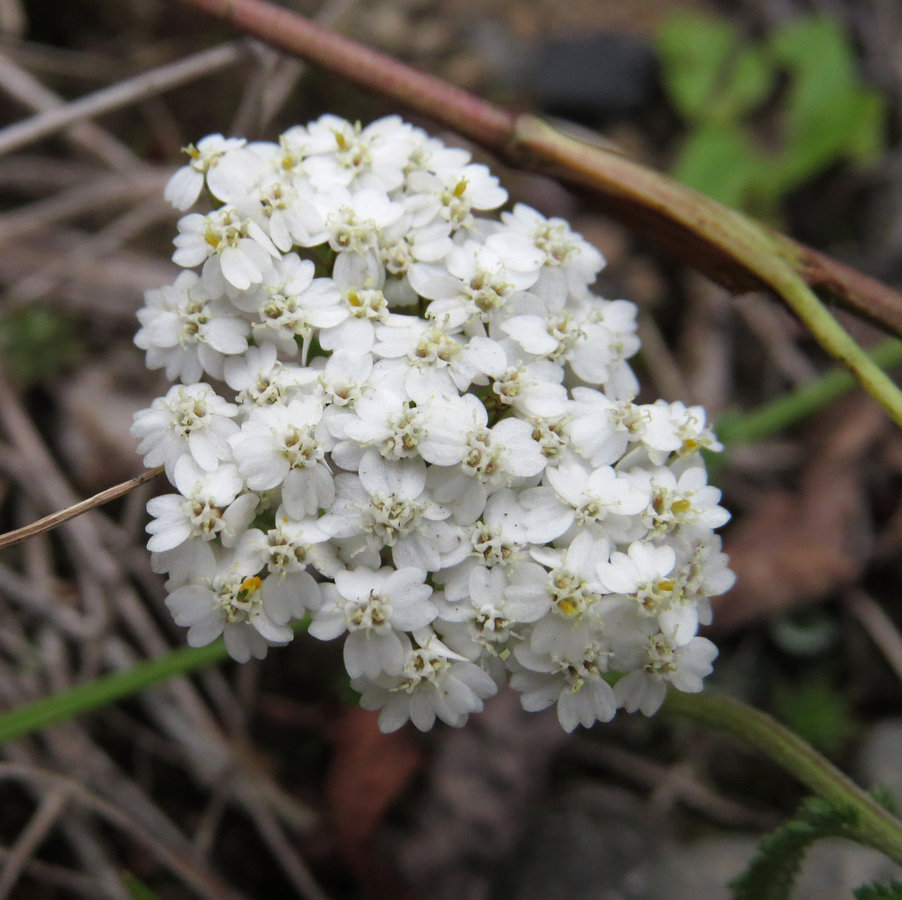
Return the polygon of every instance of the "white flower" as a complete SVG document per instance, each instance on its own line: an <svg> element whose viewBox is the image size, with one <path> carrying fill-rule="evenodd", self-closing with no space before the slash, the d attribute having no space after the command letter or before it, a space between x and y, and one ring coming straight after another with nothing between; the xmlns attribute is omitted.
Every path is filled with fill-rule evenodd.
<svg viewBox="0 0 902 900"><path fill-rule="evenodd" d="M273 175L265 181L257 190L258 207L252 215L265 229L274 245L285 254L294 246L313 247L324 242L328 234L312 189L306 189Z"/></svg>
<svg viewBox="0 0 902 900"><path fill-rule="evenodd" d="M164 464L168 476L172 481L175 463L182 454L189 453L203 470L211 473L224 461L232 459L228 438L239 430L233 419L238 408L218 396L209 385L201 383L187 386L175 385L161 398L154 400L150 408L135 414L131 434L140 440L137 451L143 455L145 466L151 467Z"/></svg>
<svg viewBox="0 0 902 900"><path fill-rule="evenodd" d="M438 221L421 227L413 226L410 214L406 213L394 224L382 229L380 236L379 258L389 276L404 276L415 262L436 262L444 258L453 249L454 244L450 236L451 228L449 223Z"/></svg>
<svg viewBox="0 0 902 900"><path fill-rule="evenodd" d="M496 245L506 244L514 236L526 238L541 254L541 265L547 270L560 270L565 280L564 289L579 296L592 283L605 262L601 253L572 230L567 222L559 218L547 219L531 207L518 202L511 212L502 212L501 218L508 230L492 236L488 241Z"/></svg>
<svg viewBox="0 0 902 900"><path fill-rule="evenodd" d="M394 732L409 720L421 731L430 730L437 718L453 727L462 727L470 713L483 711L483 700L497 693L497 685L484 671L447 647L433 634L424 639L419 647L407 647L401 672L397 675L383 675L374 680L360 679L352 682L352 687L361 693L361 706L366 709L380 709L379 727L382 732Z"/></svg>
<svg viewBox="0 0 902 900"><path fill-rule="evenodd" d="M727 555L721 552L721 539L715 535L705 535L691 541L683 557L685 561L680 563L677 568L677 574L683 594L688 598L693 598L698 602L711 597L720 595L731 589L736 581L736 575L728 568L729 560ZM709 624L709 619L701 624Z"/></svg>
<svg viewBox="0 0 902 900"><path fill-rule="evenodd" d="M602 466L590 471L575 460L565 460L558 467L546 469L545 477L563 504L572 510L573 521L580 526L596 526L601 530L599 536L617 537L628 528L625 518L634 516L645 509L649 503L650 491L647 485L637 479L622 475L610 466Z"/></svg>
<svg viewBox="0 0 902 900"><path fill-rule="evenodd" d="M507 682L521 692L524 709L555 707L565 730L609 720L618 708L654 712L668 689L699 691L717 650L697 630L711 621L711 598L729 589L735 577L713 531L729 518L707 477L700 449L720 449L701 408L676 402L636 403L639 385L628 361L639 349L634 303L597 297L590 290L604 258L565 223L520 204L499 216L482 214L506 202L507 193L485 166L393 116L365 125L328 115L264 143L210 136L187 149L191 161L168 182L166 197L183 210L204 194L217 208L181 217L173 260L187 269L169 286L147 293L136 341L150 365L183 382L136 415L132 430L147 465L163 464L176 491L150 500L149 546L153 571L167 576L168 606L194 647L223 636L230 655L244 661L292 638L291 621L310 617L313 638L344 637L344 662L365 709L380 709L379 727L390 732L409 720L424 731L438 719L456 728ZM201 378L224 380L223 397Z"/></svg>
<svg viewBox="0 0 902 900"><path fill-rule="evenodd" d="M511 677L511 686L522 692L521 703L526 711L538 711L556 703L558 718L563 729L570 733L578 724L589 727L597 721L610 721L616 713L617 705L613 689L603 678L608 666L609 652L591 638L581 639L581 635L575 639L573 651L565 656L549 653L538 653L525 643L518 644L514 650L515 659L523 668Z"/></svg>
<svg viewBox="0 0 902 900"><path fill-rule="evenodd" d="M446 169L443 165L440 171L415 171L408 176L409 198L407 206L414 214L418 223L424 224L438 217L449 222L455 230L471 228L474 223L473 210L488 210L497 208L505 203L509 194L484 165L470 163L459 168L451 166Z"/></svg>
<svg viewBox="0 0 902 900"><path fill-rule="evenodd" d="M577 620L596 605L602 594L602 586L598 579L597 569L599 564L607 560L609 556L609 544L605 541L596 539L589 531L581 531L564 551L540 547L531 549L531 557L550 569L543 576L521 581L509 588L508 592L520 597L541 595L548 598L549 605L556 614L568 620Z"/></svg>
<svg viewBox="0 0 902 900"><path fill-rule="evenodd" d="M225 282L239 290L245 290L253 284L260 284L274 257L278 257L278 251L256 222L246 219L234 208L224 207L207 215L189 214L178 221L179 234L174 241L177 248L172 259L178 265L191 267L204 263L203 278L205 289L215 297L225 291Z"/></svg>
<svg viewBox="0 0 902 900"><path fill-rule="evenodd" d="M164 198L177 209L183 211L189 208L199 197L204 185L205 177L209 177L224 155L230 151L241 147L246 143L244 139L225 138L220 134L212 134L198 141L196 145L190 144L183 150L191 159L187 165L177 170L169 180L164 190Z"/></svg>
<svg viewBox="0 0 902 900"><path fill-rule="evenodd" d="M703 449L715 452L722 450L723 446L716 438L712 431L706 424L706 413L702 406L687 407L679 401L668 403L662 400L657 400L653 406L666 409L677 436L681 442L681 446L674 451L682 458Z"/></svg>
<svg viewBox="0 0 902 900"><path fill-rule="evenodd" d="M450 511L434 501L426 489L426 468L421 460L386 461L376 451L370 450L362 456L358 475L338 475L337 480L337 496L330 512L319 520L319 526L332 536L342 538L359 535L370 548L390 547L395 566L420 567L433 571L453 564L463 558L469 550L461 528L442 521L450 516Z"/></svg>
<svg viewBox="0 0 902 900"><path fill-rule="evenodd" d="M518 365L505 370L492 385L493 390L502 404L512 407L527 418L561 415L566 410L568 402L566 390L560 382L564 374L563 369L550 360L540 360L534 362Z"/></svg>
<svg viewBox="0 0 902 900"><path fill-rule="evenodd" d="M713 662L718 652L716 646L708 639L696 636L684 644L672 636L659 631L649 636L636 651L637 658L631 670L618 681L614 688L617 704L630 712L640 711L647 716L653 715L664 701L668 682L678 690L691 693L701 692L703 679L711 672Z"/></svg>
<svg viewBox="0 0 902 900"><path fill-rule="evenodd" d="M351 571L340 571L335 574L335 587L315 614L308 631L321 640L331 640L348 631L344 647L345 664L352 678L364 675L373 678L383 672L398 674L402 671L406 647L399 634L411 632L428 626L438 614L435 605L429 598L433 589L424 583L427 571L411 567L372 569L360 567Z"/></svg>
<svg viewBox="0 0 902 900"><path fill-rule="evenodd" d="M418 129L415 132L415 145L408 162L408 175L416 173L428 173L445 178L449 178L461 172L471 161L471 154L463 148L446 146L439 140ZM405 194L407 198L416 199L417 195L413 185L407 183Z"/></svg>
<svg viewBox="0 0 902 900"><path fill-rule="evenodd" d="M597 569L598 579L605 592L627 596L634 602L640 614L656 616L670 608L676 584L673 578L669 577L675 566L676 558L673 548L666 546L655 546L639 541L630 544L627 553L616 551L611 554L610 561L599 562Z"/></svg>
<svg viewBox="0 0 902 900"><path fill-rule="evenodd" d="M323 325L319 335L320 345L327 350L345 349L357 353L367 353L372 349L375 333L375 324L388 322L390 314L387 301L383 293L384 273L371 257L348 253L343 253L337 258L332 274L333 282L340 294L340 303L346 312L345 318L333 325Z"/></svg>
<svg viewBox="0 0 902 900"><path fill-rule="evenodd" d="M257 531L256 550L260 553L261 565L265 564L271 574L279 576L278 580L290 579L295 574L306 571L309 565L324 576L331 577L341 568L328 535L319 527L316 519L312 517L297 520L288 515L284 507L279 507L275 515L275 525L265 533Z"/></svg>
<svg viewBox="0 0 902 900"><path fill-rule="evenodd" d="M284 364L277 359L278 350L274 344L267 343L250 347L243 356L226 360L223 367L226 383L237 392L236 401L241 404L249 403L261 406L277 405L294 398L312 393L321 373L315 369Z"/></svg>
<svg viewBox="0 0 902 900"><path fill-rule="evenodd" d="M366 391L354 405L353 411L340 416L336 414L330 417L329 426L335 436L352 442L350 449L356 444L362 454L364 447L373 446L387 459L414 458L418 453L418 445L425 433L420 410L406 392L401 382L407 372L402 368L394 367L388 370L382 362L374 367L370 390Z"/></svg>
<svg viewBox="0 0 902 900"><path fill-rule="evenodd" d="M629 401L619 403L611 400L601 392L590 388L579 387L573 389L569 410L571 418L569 432L571 446L594 467L613 464L623 456L631 440L637 440L639 436L633 437L639 425L634 425L638 417L628 413L638 408Z"/></svg>
<svg viewBox="0 0 902 900"><path fill-rule="evenodd" d="M421 442L421 454L426 461L439 466L459 465L465 475L485 483L502 483L509 478L535 476L543 470L545 462L541 449L532 436L532 428L528 422L515 418L503 419L491 428L487 427L488 416L484 406L472 395L464 395L459 401L439 397L424 411L423 418L426 434Z"/></svg>
<svg viewBox="0 0 902 900"><path fill-rule="evenodd" d="M388 319L386 324L376 328L377 342L373 348L374 354L391 359L404 357L423 374L433 376L446 370L458 391L465 391L478 378L485 375L499 377L506 368L506 355L500 343L478 334L465 340L462 335L451 335L434 325L420 319L407 316L396 316Z"/></svg>
<svg viewBox="0 0 902 900"><path fill-rule="evenodd" d="M398 221L404 213L403 207L395 203L382 191L371 189L364 189L352 194L346 191L335 191L323 199L329 246L337 253L366 254L378 259L378 248L382 238L382 230Z"/></svg>
<svg viewBox="0 0 902 900"><path fill-rule="evenodd" d="M567 310L550 312L545 315L516 315L501 324L501 328L527 353L544 357L557 365L569 364L574 374L587 384L602 385L610 379L625 356L632 355L638 347L638 339L634 338L627 346L623 333L612 334L599 319L597 308L593 308L581 315Z"/></svg>
<svg viewBox="0 0 902 900"><path fill-rule="evenodd" d="M314 396L296 398L283 406L255 407L241 427L240 433L233 435L230 440L238 468L251 490L264 491L281 486L282 501L288 514L298 519L331 505L334 494L332 475L323 458L333 442L322 420L324 404Z"/></svg>
<svg viewBox="0 0 902 900"><path fill-rule="evenodd" d="M349 312L340 305L340 294L331 278L314 278L315 266L312 261L302 260L295 254L288 254L275 262L273 271L264 285L232 301L241 309L256 314L258 321L253 324L254 339L257 346L272 342L284 356L295 356L298 350L297 339L302 342L304 357L317 328L334 328L347 318Z"/></svg>
<svg viewBox="0 0 902 900"><path fill-rule="evenodd" d="M218 557L210 556L208 567L194 571L194 581L172 591L165 602L177 624L189 627L187 638L189 645L195 647L203 646L223 635L230 657L244 663L253 656L262 660L269 646L286 644L292 639L292 630L282 616L285 612L281 603L267 604L266 592L262 592L263 578L250 573L231 561L240 559L238 549L231 556Z"/></svg>
<svg viewBox="0 0 902 900"><path fill-rule="evenodd" d="M373 367L373 360L371 354L352 351L337 350L331 355L319 375L318 383L326 399L335 407L353 409L363 393Z"/></svg>
<svg viewBox="0 0 902 900"><path fill-rule="evenodd" d="M630 477L643 489L648 485L650 500L643 514L642 519L648 530L649 537L659 538L668 533L693 531L699 529L706 531L722 526L730 519L729 513L717 504L722 495L720 490L707 484L707 473L702 466L693 466L678 474L672 469L660 468L650 472L639 470L630 473Z"/></svg>
<svg viewBox="0 0 902 900"><path fill-rule="evenodd" d="M442 329L451 332L475 321L490 322L499 315L504 315L515 309L518 299L528 303L528 295L523 294L537 279L537 271L521 271L510 265L501 255L474 241L469 241L462 246L453 248L442 265L418 263L409 268L408 278L415 291L431 301L425 314Z"/></svg>
<svg viewBox="0 0 902 900"><path fill-rule="evenodd" d="M187 270L180 274L173 285L145 292L145 306L137 314L142 326L133 340L138 347L147 351L147 366L152 369L165 368L167 378L172 381L180 380L188 384L199 382L204 372L216 378L222 378L224 358L245 352L248 347L247 336L251 327L228 303L207 299L196 273Z"/></svg>
<svg viewBox="0 0 902 900"><path fill-rule="evenodd" d="M467 566L466 590L453 592L440 607L440 615L443 622L466 623L469 639L496 654L500 653L511 640L519 637L518 627L536 621L548 611L549 605L547 598L512 594L508 586L514 576L503 567L488 568L483 565ZM521 579L535 574L533 564L527 563L521 566Z"/></svg>
<svg viewBox="0 0 902 900"><path fill-rule="evenodd" d="M174 467L173 480L180 493L152 498L147 505L148 512L156 518L145 529L152 535L147 548L153 552L171 550L190 538L201 538L208 541L218 536L225 546L230 546L249 526L259 501L255 494L249 493L238 496L245 484L232 464L222 464L214 472L204 472L190 456L185 455L178 458Z"/></svg>
<svg viewBox="0 0 902 900"><path fill-rule="evenodd" d="M470 529L474 555L489 566L511 566L526 556L526 549L530 543L553 539L565 531L569 522L559 522L549 530L543 516L532 513L521 504L517 495L511 489L500 489L488 498L480 518Z"/></svg>

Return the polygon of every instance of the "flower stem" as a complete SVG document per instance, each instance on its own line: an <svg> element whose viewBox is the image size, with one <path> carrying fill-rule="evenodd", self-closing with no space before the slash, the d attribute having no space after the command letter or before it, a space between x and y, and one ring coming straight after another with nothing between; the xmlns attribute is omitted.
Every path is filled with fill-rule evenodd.
<svg viewBox="0 0 902 900"><path fill-rule="evenodd" d="M727 697L705 693L693 694L671 691L664 706L665 710L717 728L745 740L799 780L815 793L837 806L851 809L856 815L855 833L858 840L884 853L897 864L902 865L902 823L807 743L770 716L740 701Z"/></svg>
<svg viewBox="0 0 902 900"><path fill-rule="evenodd" d="M879 402L898 425L902 426L902 392L841 325L797 272L786 266L785 271L776 274L772 283L786 302L806 325L824 349L847 367L858 380L866 391Z"/></svg>

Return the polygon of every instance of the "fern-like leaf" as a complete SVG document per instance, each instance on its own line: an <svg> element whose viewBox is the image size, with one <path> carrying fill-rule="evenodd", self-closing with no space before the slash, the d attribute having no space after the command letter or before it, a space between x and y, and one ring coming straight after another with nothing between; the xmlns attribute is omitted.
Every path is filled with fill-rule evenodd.
<svg viewBox="0 0 902 900"><path fill-rule="evenodd" d="M735 900L789 900L794 883L808 848L817 840L828 837L851 837L854 831L856 816L851 809L836 806L821 798L811 797L804 801L797 815L763 838L759 845L758 852L746 872L729 883Z"/></svg>
<svg viewBox="0 0 902 900"><path fill-rule="evenodd" d="M894 880L886 883L875 883L860 887L854 891L854 897L858 900L902 900L902 883Z"/></svg>

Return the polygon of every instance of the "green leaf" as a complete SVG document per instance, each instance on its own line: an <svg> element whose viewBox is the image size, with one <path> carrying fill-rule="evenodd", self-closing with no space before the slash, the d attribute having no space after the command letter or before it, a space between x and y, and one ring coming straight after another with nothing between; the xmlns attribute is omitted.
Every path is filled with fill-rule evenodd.
<svg viewBox="0 0 902 900"><path fill-rule="evenodd" d="M902 900L902 883L893 880L885 883L875 883L857 888L854 892L854 897L858 900Z"/></svg>
<svg viewBox="0 0 902 900"><path fill-rule="evenodd" d="M227 660L228 654L221 638L206 646L199 648L180 648L151 659L137 663L132 668L104 675L94 680L85 682L14 708L0 714L0 744L102 707L145 690L170 678L185 674Z"/></svg>
<svg viewBox="0 0 902 900"><path fill-rule="evenodd" d="M723 19L691 13L680 13L668 19L659 30L656 43L662 66L663 83L673 105L683 118L690 119L702 116L718 82L729 54L738 44L738 34L732 25Z"/></svg>
<svg viewBox="0 0 902 900"><path fill-rule="evenodd" d="M720 440L727 444L745 444L765 439L807 418L856 387L857 383L849 372L843 368L836 368L801 386L776 400L750 411L726 410L716 421L715 430ZM883 369L892 370L902 365L902 342L895 338L886 338L871 354L872 360Z"/></svg>
<svg viewBox="0 0 902 900"><path fill-rule="evenodd" d="M127 891L132 900L159 900L159 895L134 875L124 870L121 874L122 880Z"/></svg>
<svg viewBox="0 0 902 900"><path fill-rule="evenodd" d="M850 809L836 806L821 798L805 799L798 814L761 840L757 854L744 874L730 882L734 900L790 900L792 889L807 850L817 840L828 837L850 837L854 835L856 817Z"/></svg>
<svg viewBox="0 0 902 900"><path fill-rule="evenodd" d="M753 45L746 47L736 56L731 69L729 78L722 87L715 103L719 117L726 118L739 118L751 111L765 100L774 87L776 73L771 61L769 52L761 46Z"/></svg>
<svg viewBox="0 0 902 900"><path fill-rule="evenodd" d="M11 309L0 317L0 354L5 366L19 383L29 386L52 377L67 365L75 362L83 350L75 337L74 323L71 319L58 311L36 305L29 306Z"/></svg>
<svg viewBox="0 0 902 900"><path fill-rule="evenodd" d="M657 47L662 66L663 83L673 105L683 118L703 122L728 122L737 120L763 101L772 90L775 74L766 49L758 45L742 46L743 38L736 28L726 20L718 17L682 12L668 19L658 32Z"/></svg>
<svg viewBox="0 0 902 900"><path fill-rule="evenodd" d="M744 208L750 194L760 183L760 171L767 163L738 128L712 124L704 124L688 136L682 147L672 173L676 179L726 205L736 208Z"/></svg>
<svg viewBox="0 0 902 900"><path fill-rule="evenodd" d="M774 710L776 717L796 733L828 756L835 756L856 730L851 714L848 701L841 692L821 679L800 685L782 684L774 692Z"/></svg>
<svg viewBox="0 0 902 900"><path fill-rule="evenodd" d="M858 92L858 102L856 107L857 125L848 136L846 151L850 158L861 165L867 165L875 162L883 152L885 144L885 126L887 114L887 101L884 96L874 91L863 89Z"/></svg>
<svg viewBox="0 0 902 900"><path fill-rule="evenodd" d="M784 113L785 149L781 159L781 178L787 190L807 180L843 157L867 162L882 148L885 103L882 97L859 82L851 49L840 24L825 17L804 17L776 31L770 43L774 56L790 73L791 83Z"/></svg>

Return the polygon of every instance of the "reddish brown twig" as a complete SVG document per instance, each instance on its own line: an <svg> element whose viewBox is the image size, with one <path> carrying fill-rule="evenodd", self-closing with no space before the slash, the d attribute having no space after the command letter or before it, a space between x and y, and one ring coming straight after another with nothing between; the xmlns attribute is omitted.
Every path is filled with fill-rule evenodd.
<svg viewBox="0 0 902 900"><path fill-rule="evenodd" d="M757 265L744 239L753 229L770 240L774 253L792 265L810 286L824 289L840 305L898 334L902 334L902 296L879 282L785 236L764 230L744 217L611 150L570 137L529 115L516 115L265 0L183 0L276 47L336 73L350 81L451 128L520 167L542 171L598 197L607 212L735 293L766 287L781 293L774 279ZM726 220L732 227L720 228Z"/></svg>

